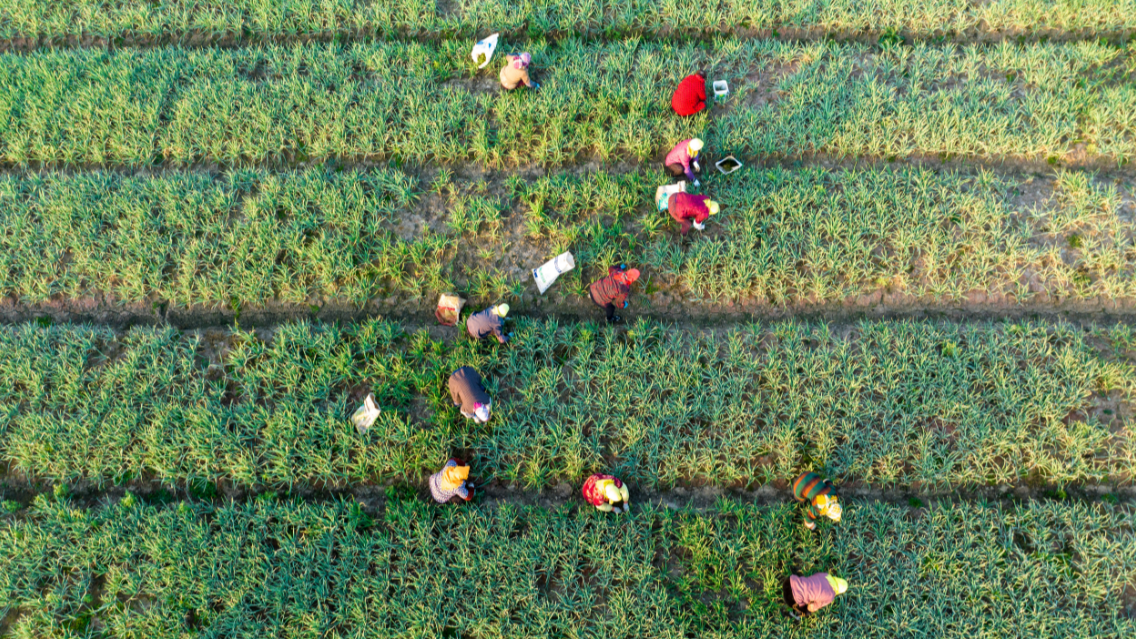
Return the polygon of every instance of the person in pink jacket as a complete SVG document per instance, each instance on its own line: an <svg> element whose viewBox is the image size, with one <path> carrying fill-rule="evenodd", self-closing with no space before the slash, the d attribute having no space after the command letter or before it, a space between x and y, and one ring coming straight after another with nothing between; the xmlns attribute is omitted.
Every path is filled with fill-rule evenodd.
<svg viewBox="0 0 1136 639"><path fill-rule="evenodd" d="M698 156L704 145L703 141L697 138L681 140L665 157L664 166L669 175L676 178L686 177L696 188L701 186L696 174L701 171L698 162Z"/></svg>
<svg viewBox="0 0 1136 639"><path fill-rule="evenodd" d="M845 580L832 576L827 573L816 573L808 577L792 575L783 583L783 592L785 601L795 612L805 615L811 614L832 603L837 595L845 593L848 585Z"/></svg>

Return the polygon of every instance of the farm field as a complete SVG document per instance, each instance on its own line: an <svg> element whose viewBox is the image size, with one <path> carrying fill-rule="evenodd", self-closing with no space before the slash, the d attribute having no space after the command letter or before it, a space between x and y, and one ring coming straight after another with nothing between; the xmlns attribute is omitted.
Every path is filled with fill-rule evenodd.
<svg viewBox="0 0 1136 639"><path fill-rule="evenodd" d="M371 308L385 313L429 312L438 290L459 288L476 304L499 300L563 313L590 312L577 303L587 284L620 259L648 267L649 279L641 298L654 312L710 315L724 311L783 311L804 307L994 308L1131 310L1136 298L1136 178L1105 179L1063 170L1043 177L907 167L757 169L729 179L707 178L707 187L726 208L700 237L680 243L675 222L657 212L648 195L664 176L657 170L579 174L570 170L524 179L511 171L463 177L445 169L424 173L393 169L232 170L217 176L197 172L136 176L107 172L0 176L0 221L11 231L0 236L0 294L43 308L110 297L148 316L155 305L230 310L278 305L305 313L327 307ZM545 296L538 296L529 269L567 249L582 264Z"/></svg>
<svg viewBox="0 0 1136 639"><path fill-rule="evenodd" d="M0 55L0 80L9 92L0 124L0 161L16 166L109 167L288 164L344 159L424 163L473 162L490 167L557 166L584 161L646 160L666 150L673 141L701 133L713 141L717 152L789 159L809 154L893 159L934 156L1109 167L1127 164L1136 154L1136 88L1130 80L1136 64L1136 48L1102 43L884 46L822 42L799 44L729 38L707 43L673 45L647 41L592 43L576 39L529 46L540 61L543 90L529 96L497 93L494 71L477 72L464 39L431 43L315 44L225 49L40 50L23 55ZM733 83L730 100L682 123L668 111L670 90L685 73L699 68Z"/></svg>
<svg viewBox="0 0 1136 639"><path fill-rule="evenodd" d="M178 636L209 631L237 638L292 635L429 637L452 636L521 637L571 635L582 637L896 637L931 631L942 637L967 637L975 634L1128 637L1136 630L1115 593L1136 578L1136 549L1131 508L1099 503L853 505L845 515L859 524L836 527L824 538L802 534L795 508L723 503L699 513L650 504L619 518L530 506L439 509L421 502L389 501L377 511L353 501L312 503L266 498L243 504L180 503L154 507L130 494L115 503L88 510L42 496L17 520L0 529L0 611L19 609L12 636ZM779 579L789 570L839 570L853 585L836 606L838 614L818 615L796 626L781 612Z"/></svg>
<svg viewBox="0 0 1136 639"><path fill-rule="evenodd" d="M423 329L408 334L396 323L373 321L341 328L293 323L276 331L180 332L168 328L135 329L121 335L98 329L25 325L0 332L7 359L0 372L6 428L0 432L0 453L27 478L107 484L138 478L278 487L312 484L338 486L418 480L452 449L476 456L481 478L540 490L608 468L645 489L697 484L751 488L784 480L816 464L847 479L873 485L968 487L1000 484L1130 481L1136 474L1130 418L1136 390L1136 335L1128 326L1087 331L1067 324L870 322L849 326L788 322L692 332L643 321L617 335L591 324L521 322L509 347L477 347L470 339L439 340ZM451 403L445 379L462 364L479 368L494 399L494 417L487 426L471 426ZM345 419L368 391L387 409L365 436L345 426Z"/></svg>
<svg viewBox="0 0 1136 639"><path fill-rule="evenodd" d="M192 637L602 638L1057 637L1121 639L1136 636L1136 168L1136 0L714 0L708 3L577 0L29 0L0 3L0 639L182 639ZM684 235L654 200L668 149L692 136L706 141L701 192L723 205L704 230ZM441 292L468 297L467 313L508 301L510 343L479 343L432 317ZM831 606L796 622L781 598L783 579L827 571L851 585ZM806 530L790 482L806 470L834 480L844 517ZM607 325L587 286L619 263L642 269L620 325ZM488 424L465 419L451 401L445 380L461 365L480 370L493 404ZM471 503L435 505L427 479L451 456L469 460L477 494ZM698 69L731 88L694 117L680 118L670 108L675 84ZM631 513L601 514L580 497L590 474L613 473L630 487ZM505 52L531 51L538 90L503 91L498 79ZM539 294L531 269L568 250L576 266ZM498 53L483 70L469 56L474 40L500 31ZM371 391L383 412L364 434L349 417ZM708 169L729 154L745 165L729 176Z"/></svg>

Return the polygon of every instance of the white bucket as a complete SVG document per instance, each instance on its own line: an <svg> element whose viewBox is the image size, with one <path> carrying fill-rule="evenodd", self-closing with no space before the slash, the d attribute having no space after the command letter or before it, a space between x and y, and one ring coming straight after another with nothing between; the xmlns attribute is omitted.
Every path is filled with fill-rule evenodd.
<svg viewBox="0 0 1136 639"><path fill-rule="evenodd" d="M716 97L723 97L729 94L729 90L728 83L724 81L717 81L713 82L713 92Z"/></svg>
<svg viewBox="0 0 1136 639"><path fill-rule="evenodd" d="M681 181L675 184L662 186L658 187L655 194L655 198L659 211L663 211L667 210L669 197L674 194L680 192L685 192L686 181Z"/></svg>
<svg viewBox="0 0 1136 639"><path fill-rule="evenodd" d="M570 271L575 267L574 258L570 252L565 252L547 262L533 271L533 276L538 286L540 293L543 294L556 280L560 274Z"/></svg>
<svg viewBox="0 0 1136 639"><path fill-rule="evenodd" d="M480 63L478 68L483 68L489 64L495 50L498 40L499 34L495 33L476 43L472 50L471 56L474 62L478 64L479 56L484 55L484 62Z"/></svg>

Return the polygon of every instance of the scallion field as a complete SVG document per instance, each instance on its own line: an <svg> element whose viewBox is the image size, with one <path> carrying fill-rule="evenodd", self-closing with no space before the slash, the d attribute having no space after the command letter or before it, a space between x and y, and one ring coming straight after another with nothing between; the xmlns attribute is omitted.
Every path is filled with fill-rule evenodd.
<svg viewBox="0 0 1136 639"><path fill-rule="evenodd" d="M1132 639L1136 629L1136 0L8 0L0 3L0 637L16 639L432 639L1071 638ZM706 142L701 187L722 209L689 235L653 201L668 150L694 136ZM469 312L508 302L507 345L437 323L434 311L441 293L461 294ZM798 621L783 602L783 579L821 571L850 584L834 603ZM807 531L790 482L805 470L834 480L844 516ZM622 263L642 270L620 324L606 324L587 287ZM451 400L446 379L461 365L477 368L493 401L488 424L465 419ZM437 505L426 479L453 456L469 461L477 495L470 503ZM629 514L602 513L584 502L580 485L595 472L619 476L631 490ZM670 109L675 85L698 70L730 91L686 119ZM530 51L537 90L503 91L497 77L509 52ZM532 270L567 250L576 265L540 294ZM370 392L383 412L365 433L350 418ZM470 56L475 41L499 32L498 50L483 69ZM732 154L744 167L726 176L708 165Z"/></svg>

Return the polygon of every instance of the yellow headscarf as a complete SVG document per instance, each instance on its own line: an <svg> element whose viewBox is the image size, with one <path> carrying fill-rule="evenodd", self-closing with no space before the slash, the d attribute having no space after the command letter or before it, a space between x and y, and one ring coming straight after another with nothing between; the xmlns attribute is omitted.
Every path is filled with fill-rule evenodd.
<svg viewBox="0 0 1136 639"><path fill-rule="evenodd" d="M439 482L439 486L446 490L455 490L461 486L464 481L468 478L470 468L467 466L447 466L442 471L442 475Z"/></svg>

